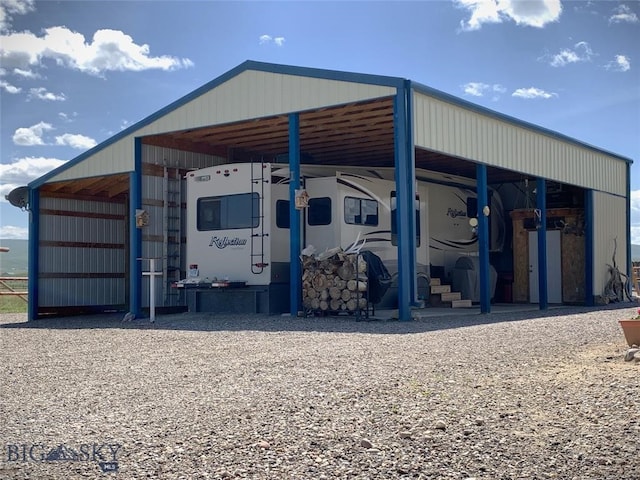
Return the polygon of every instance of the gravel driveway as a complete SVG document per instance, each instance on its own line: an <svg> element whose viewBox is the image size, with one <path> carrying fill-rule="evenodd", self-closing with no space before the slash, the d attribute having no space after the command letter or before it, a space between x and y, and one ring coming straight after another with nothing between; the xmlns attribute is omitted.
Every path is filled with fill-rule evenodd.
<svg viewBox="0 0 640 480"><path fill-rule="evenodd" d="M185 314L161 316L153 326L146 321L120 322L122 315L42 320L25 324L26 315L0 315L0 441L4 449L0 462L0 479L73 479L77 478L166 479L382 479L405 478L438 479L583 479L640 480L640 364L622 360L627 347L617 321L637 313L630 303L621 307L565 308L546 312L452 316L405 322L378 320L357 322L352 318L303 318Z"/></svg>

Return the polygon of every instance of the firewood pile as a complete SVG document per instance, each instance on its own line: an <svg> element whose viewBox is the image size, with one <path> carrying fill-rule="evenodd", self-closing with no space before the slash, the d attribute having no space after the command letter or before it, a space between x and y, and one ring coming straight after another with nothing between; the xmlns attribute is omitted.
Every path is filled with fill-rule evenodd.
<svg viewBox="0 0 640 480"><path fill-rule="evenodd" d="M319 312L334 313L357 313L368 309L368 293L367 262L362 256L356 253L346 253L340 249L334 249L318 256L308 255L301 255L303 271L302 284L303 308Z"/></svg>

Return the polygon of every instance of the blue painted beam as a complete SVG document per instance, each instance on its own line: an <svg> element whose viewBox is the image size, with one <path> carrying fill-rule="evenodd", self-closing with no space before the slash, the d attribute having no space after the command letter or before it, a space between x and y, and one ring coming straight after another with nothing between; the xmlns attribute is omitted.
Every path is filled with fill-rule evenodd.
<svg viewBox="0 0 640 480"><path fill-rule="evenodd" d="M540 310L546 310L548 307L548 285L547 278L548 274L547 267L547 243L546 234L547 230L546 223L546 180L543 178L538 178L536 188L536 203L537 209L540 215L537 234L538 250L538 277L539 299L539 306Z"/></svg>
<svg viewBox="0 0 640 480"><path fill-rule="evenodd" d="M398 88L394 101L394 152L396 191L396 215L398 262L398 318L402 321L411 321L411 306L416 300L414 295L416 251L415 230L415 166L412 161L413 156L408 153L413 147L410 143L410 135L411 123L407 115L410 96L407 92L407 87L405 84L402 88Z"/></svg>
<svg viewBox="0 0 640 480"><path fill-rule="evenodd" d="M28 249L28 299L27 306L28 312L27 316L28 320L36 320L38 317L38 302L39 260L39 241L40 203L39 188L29 188L29 218Z"/></svg>
<svg viewBox="0 0 640 480"><path fill-rule="evenodd" d="M476 164L477 195L478 239L480 278L480 309L481 313L490 313L491 309L489 265L489 218L485 213L485 207L490 207L488 200L487 166L483 164ZM489 214L494 213L489 211Z"/></svg>
<svg viewBox="0 0 640 480"><path fill-rule="evenodd" d="M410 79L403 82L405 86L406 106L406 142L407 170L408 168L407 176L411 181L413 196L415 199L417 194L416 190L415 155L415 150L413 138L413 90ZM413 256L409 263L409 273L412 285L411 294L411 302L413 306L418 306L418 300L417 263L416 259L417 253L417 233L418 225L416 224L419 220L414 212L417 207L412 204L410 211L411 219L409 223L410 232L408 237L412 239L412 246L411 251ZM424 232L422 232L423 237L421 241L429 241ZM426 212L420 212L421 215L426 215ZM423 201L428 199L422 199Z"/></svg>
<svg viewBox="0 0 640 480"><path fill-rule="evenodd" d="M296 190L300 188L300 159L299 114L295 113L289 115L289 168L290 172L289 195L290 233L290 314L293 318L298 312L302 310L301 306L302 276L300 260L301 248L301 226L300 213L295 207L295 196Z"/></svg>
<svg viewBox="0 0 640 480"><path fill-rule="evenodd" d="M594 221L593 190L586 190L585 193L585 281L585 303L587 306L591 306L595 305L594 290L594 271L593 267L594 259Z"/></svg>
<svg viewBox="0 0 640 480"><path fill-rule="evenodd" d="M130 191L129 206L129 289L129 311L138 318L142 316L142 262L138 259L142 258L142 231L136 225L136 210L142 208L142 142L141 138L135 138L134 143L134 171L129 174Z"/></svg>
<svg viewBox="0 0 640 480"><path fill-rule="evenodd" d="M626 165L626 254L626 272L628 276L627 287L627 292L630 298L631 296L631 284L633 277L631 247L631 232L630 228L631 220L631 207L630 203L631 191L631 166L628 162Z"/></svg>

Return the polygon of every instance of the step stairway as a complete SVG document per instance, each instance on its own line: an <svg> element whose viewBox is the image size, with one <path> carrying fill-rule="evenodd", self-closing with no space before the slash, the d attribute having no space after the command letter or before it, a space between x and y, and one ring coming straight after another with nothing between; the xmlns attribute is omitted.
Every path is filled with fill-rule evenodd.
<svg viewBox="0 0 640 480"><path fill-rule="evenodd" d="M469 299L462 299L460 292L451 292L451 286L442 284L440 278L432 278L430 284L430 305L436 307L466 308L472 308L472 301Z"/></svg>

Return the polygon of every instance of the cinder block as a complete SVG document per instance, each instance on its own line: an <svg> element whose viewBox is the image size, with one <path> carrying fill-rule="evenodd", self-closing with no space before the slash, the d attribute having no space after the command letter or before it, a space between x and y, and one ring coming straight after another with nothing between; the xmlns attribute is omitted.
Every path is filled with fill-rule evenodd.
<svg viewBox="0 0 640 480"><path fill-rule="evenodd" d="M461 293L459 292L449 292L447 293L442 293L441 296L441 301L444 302L449 302L461 300Z"/></svg>
<svg viewBox="0 0 640 480"><path fill-rule="evenodd" d="M433 286L433 284L430 288L431 295L432 294L436 294L447 293L451 292L451 286L449 285L437 285Z"/></svg>
<svg viewBox="0 0 640 480"><path fill-rule="evenodd" d="M469 299L464 299L460 300L456 300L452 301L451 307L454 308L470 308L474 305L472 305L472 301Z"/></svg>

